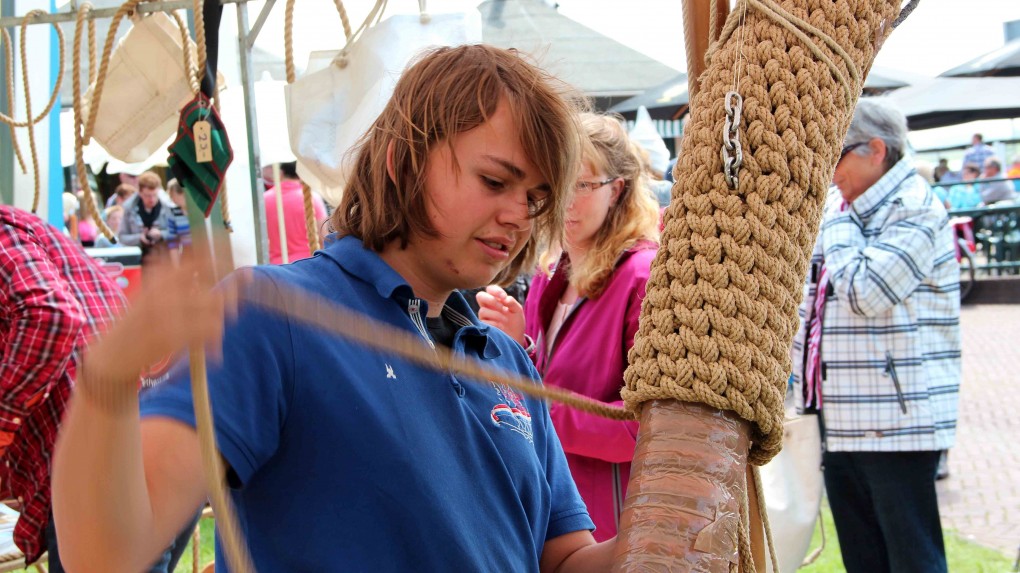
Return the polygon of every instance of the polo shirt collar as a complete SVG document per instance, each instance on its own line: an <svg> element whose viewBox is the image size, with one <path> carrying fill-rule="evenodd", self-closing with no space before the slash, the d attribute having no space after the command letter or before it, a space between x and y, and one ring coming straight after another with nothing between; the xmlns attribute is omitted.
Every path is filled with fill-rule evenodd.
<svg viewBox="0 0 1020 573"><path fill-rule="evenodd" d="M413 296L413 291L403 278L376 253L365 247L361 240L352 236L337 237L331 234L326 240L324 247L321 252L350 274L374 286L380 296L385 299L393 298L400 291L401 298L408 299Z"/></svg>
<svg viewBox="0 0 1020 573"><path fill-rule="evenodd" d="M333 235L327 238L321 253L333 261L347 272L373 286L383 299L396 299L404 308L409 299L415 296L412 289L405 279L375 253L364 246L361 240L353 236L337 237ZM502 354L496 343L490 339L490 326L480 322L461 293L455 291L447 300L443 312L450 320L462 327L461 336L465 338L465 344L470 347L477 347L483 359L497 358Z"/></svg>

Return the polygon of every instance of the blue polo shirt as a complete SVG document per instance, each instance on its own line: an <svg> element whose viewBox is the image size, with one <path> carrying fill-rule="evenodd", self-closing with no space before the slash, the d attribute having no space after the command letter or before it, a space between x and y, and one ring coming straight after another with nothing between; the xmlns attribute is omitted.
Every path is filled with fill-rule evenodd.
<svg viewBox="0 0 1020 573"><path fill-rule="evenodd" d="M544 542L560 535L594 527L572 480L544 403L493 383L462 380L448 372L433 371L248 305L226 329L222 365L210 364L208 376L219 447L238 485L232 493L255 564L260 571L537 571ZM255 268L255 280L295 287L421 336L423 345L430 344L424 323L427 307L396 272L355 238L346 236L309 258L290 265ZM461 296L455 292L444 309L447 318L464 325L455 336L453 349L492 366L539 379L522 348L497 329L480 324ZM142 399L143 417L165 416L195 425L186 364L177 364L169 382L148 392ZM218 558L217 570L225 569L225 559Z"/></svg>

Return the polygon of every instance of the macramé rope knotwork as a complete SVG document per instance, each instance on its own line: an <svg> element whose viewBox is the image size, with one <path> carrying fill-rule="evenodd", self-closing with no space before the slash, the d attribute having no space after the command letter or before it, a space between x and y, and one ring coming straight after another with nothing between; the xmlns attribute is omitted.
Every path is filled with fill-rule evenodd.
<svg viewBox="0 0 1020 573"><path fill-rule="evenodd" d="M734 412L752 423L752 447L748 461L760 466L780 450L783 430L783 397L790 365L788 352L796 322L796 310L829 181L860 88L847 92L844 77L861 77L869 67L900 6L896 0L850 0L838 3L786 0L762 11L759 0L752 0L739 35L732 32L739 6L732 14L721 39L739 40L718 43L692 106L692 117L684 139L673 202L666 211L661 247L654 261L622 395L630 409L637 411L642 402L659 399L691 401ZM742 53L745 75L737 80L744 101L741 126L744 163L738 189L729 192L722 172L718 137L724 121L723 97L733 86L732 71ZM820 46L782 23L786 14L811 27Z"/></svg>

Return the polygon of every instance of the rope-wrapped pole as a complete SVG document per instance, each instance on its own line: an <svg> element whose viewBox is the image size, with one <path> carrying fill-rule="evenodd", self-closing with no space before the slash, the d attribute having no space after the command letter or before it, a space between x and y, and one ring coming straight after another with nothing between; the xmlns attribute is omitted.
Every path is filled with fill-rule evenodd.
<svg viewBox="0 0 1020 573"><path fill-rule="evenodd" d="M899 9L898 0L848 0L836 3L819 0L742 0L730 15L694 97L677 169L673 200L666 211L661 246L652 267L622 395L630 409L641 412L642 423L622 520L615 566L620 571L671 570L724 571L750 567L745 521L734 536L734 509L746 515L745 464L765 464L782 448L783 398L790 365L788 351L796 326L796 311L827 188L864 78ZM744 164L732 190L723 171L723 140L727 119L728 91L742 95L742 111L735 127ZM678 456L670 441L702 425L718 446L702 457ZM648 556L672 555L664 564ZM750 447L741 446L748 431Z"/></svg>

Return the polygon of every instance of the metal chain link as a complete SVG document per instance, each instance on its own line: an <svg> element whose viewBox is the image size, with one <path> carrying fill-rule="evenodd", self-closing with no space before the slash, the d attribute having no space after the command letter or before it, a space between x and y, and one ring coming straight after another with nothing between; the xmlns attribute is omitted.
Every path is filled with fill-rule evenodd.
<svg viewBox="0 0 1020 573"><path fill-rule="evenodd" d="M727 183L730 189L736 189L738 184L738 173L742 163L742 151L739 139L739 128L741 120L742 104L742 96L735 91L729 91L725 97L725 104L726 118L723 128L722 138L723 144L720 151Z"/></svg>

